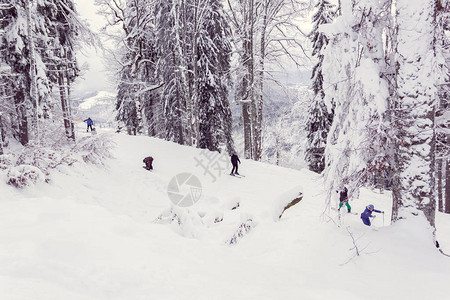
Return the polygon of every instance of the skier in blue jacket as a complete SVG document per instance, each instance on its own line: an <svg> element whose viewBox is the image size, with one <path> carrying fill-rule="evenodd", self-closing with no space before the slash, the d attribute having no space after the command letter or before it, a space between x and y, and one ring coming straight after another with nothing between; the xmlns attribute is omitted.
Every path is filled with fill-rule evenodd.
<svg viewBox="0 0 450 300"><path fill-rule="evenodd" d="M368 226L371 226L370 218L375 216L372 216L372 212L381 213L385 214L384 213L384 211L375 210L374 207L375 206L371 204L367 206L363 213L361 213L361 218L364 224Z"/></svg>
<svg viewBox="0 0 450 300"><path fill-rule="evenodd" d="M88 133L90 127L92 133L93 128L93 126L92 128L93 122L92 120L89 116L88 119L87 119L82 122L87 122L87 131Z"/></svg>

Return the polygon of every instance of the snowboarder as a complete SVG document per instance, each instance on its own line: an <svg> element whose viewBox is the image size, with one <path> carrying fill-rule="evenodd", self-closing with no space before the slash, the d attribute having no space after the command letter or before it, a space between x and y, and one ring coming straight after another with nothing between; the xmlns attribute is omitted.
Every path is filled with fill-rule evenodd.
<svg viewBox="0 0 450 300"><path fill-rule="evenodd" d="M232 170L230 174L231 175L239 175L238 170L238 162L241 163L236 153L233 153L231 157L231 162L233 166Z"/></svg>
<svg viewBox="0 0 450 300"><path fill-rule="evenodd" d="M152 164L153 160L153 157L149 156L149 157L144 158L143 162L145 163L145 168L148 170L153 170Z"/></svg>
<svg viewBox="0 0 450 300"><path fill-rule="evenodd" d="M346 187L344 186L340 192L340 198L339 209L338 209L339 211L344 204L345 204L347 208L349 213L351 212L351 207L348 202L349 201L348 196L348 191ZM338 192L340 191L335 191Z"/></svg>
<svg viewBox="0 0 450 300"><path fill-rule="evenodd" d="M93 127L91 126L93 126L93 122L91 118L89 116L87 119L82 122L87 122L87 132L89 132L89 128L91 129L91 133L93 131Z"/></svg>
<svg viewBox="0 0 450 300"><path fill-rule="evenodd" d="M375 216L372 216L372 212L381 213L385 214L384 213L384 211L375 210L374 207L375 206L371 204L367 206L363 213L361 213L361 218L364 224L368 226L371 226L371 223L370 218Z"/></svg>

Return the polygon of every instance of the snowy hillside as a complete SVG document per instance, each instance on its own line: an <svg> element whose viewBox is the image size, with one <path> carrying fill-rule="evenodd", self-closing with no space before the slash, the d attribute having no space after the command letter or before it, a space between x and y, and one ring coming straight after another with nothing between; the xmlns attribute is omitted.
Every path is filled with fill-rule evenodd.
<svg viewBox="0 0 450 300"><path fill-rule="evenodd" d="M229 157L143 136L129 136L100 129L99 134L109 135L115 142L114 157L103 167L78 164L51 174L51 182L19 191L4 183L4 171L0 169L0 298L10 300L36 300L63 299L67 300L204 299L346 299L449 299L450 258L441 255L433 245L425 223L401 222L389 227L391 201L390 195L363 190L359 198L351 200L352 210L359 213L371 202L377 209L386 211L386 215L377 214L372 227L364 227L358 215L344 213L339 221L335 210L324 211L325 196L321 189L321 180L317 175L306 170L299 171L242 159L238 171L246 177L238 178L230 176ZM444 251L450 252L450 216L437 213L438 239ZM178 192L169 184L180 172L196 176L201 185L194 189L180 183ZM198 202L188 207L174 206L169 198L168 189L174 194L190 195ZM300 192L304 198L278 218L286 204ZM143 169L143 157L154 156L153 173ZM80 135L88 135L81 130Z"/></svg>

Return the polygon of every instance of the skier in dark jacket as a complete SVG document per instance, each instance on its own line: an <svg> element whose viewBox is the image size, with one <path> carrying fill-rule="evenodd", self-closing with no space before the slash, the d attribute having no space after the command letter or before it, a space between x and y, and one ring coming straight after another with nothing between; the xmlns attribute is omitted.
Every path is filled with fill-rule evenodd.
<svg viewBox="0 0 450 300"><path fill-rule="evenodd" d="M92 133L93 128L93 126L92 128L93 122L92 120L89 116L87 119L82 122L87 122L87 132L89 132L89 128L90 128Z"/></svg>
<svg viewBox="0 0 450 300"><path fill-rule="evenodd" d="M144 167L148 170L153 170L152 164L153 160L154 159L150 156L145 158L144 158L143 162L144 162L146 166Z"/></svg>
<svg viewBox="0 0 450 300"><path fill-rule="evenodd" d="M241 163L236 153L233 153L232 157L231 155L231 162L233 166L232 170L230 174L231 175L235 175L233 174L239 175L238 170L238 163Z"/></svg>
<svg viewBox="0 0 450 300"><path fill-rule="evenodd" d="M351 207L348 202L349 201L348 196L348 191L346 187L344 186L342 190L340 192L340 197L339 210L345 204L347 208L349 213L351 212ZM335 191L338 192L340 191Z"/></svg>
<svg viewBox="0 0 450 300"><path fill-rule="evenodd" d="M371 204L367 206L363 213L361 213L361 218L364 224L368 226L371 226L370 218L373 217L372 214L374 212L379 213L383 213L384 215L384 211L375 210L374 207L375 206Z"/></svg>

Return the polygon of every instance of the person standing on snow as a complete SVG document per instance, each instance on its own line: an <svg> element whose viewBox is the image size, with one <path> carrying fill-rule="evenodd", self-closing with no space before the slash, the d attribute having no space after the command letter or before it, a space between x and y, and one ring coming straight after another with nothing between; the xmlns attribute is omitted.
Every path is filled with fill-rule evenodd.
<svg viewBox="0 0 450 300"><path fill-rule="evenodd" d="M371 216L373 219L372 213L374 212L379 213L383 213L384 215L384 211L375 210L374 207L375 206L371 204L367 206L363 213L361 213L361 218L364 224L368 226L371 226L371 222L370 220Z"/></svg>
<svg viewBox="0 0 450 300"><path fill-rule="evenodd" d="M241 163L236 153L233 153L231 157L231 162L233 166L232 170L230 174L231 175L235 175L233 174L239 175L238 170L238 162Z"/></svg>
<svg viewBox="0 0 450 300"><path fill-rule="evenodd" d="M149 157L144 158L143 162L144 162L146 166L144 167L148 170L153 170L152 164L153 160L153 157L149 156Z"/></svg>
<svg viewBox="0 0 450 300"><path fill-rule="evenodd" d="M93 122L92 120L89 116L87 119L82 122L87 122L87 132L89 132L89 128L90 128L92 133L93 129L93 126L92 128Z"/></svg>
<svg viewBox="0 0 450 300"><path fill-rule="evenodd" d="M338 209L339 211L344 204L345 204L347 208L349 213L351 212L351 207L348 202L349 201L348 196L348 191L346 187L344 186L342 190L340 192L340 198L339 209ZM340 191L335 191L338 192Z"/></svg>

